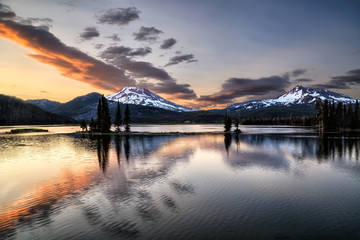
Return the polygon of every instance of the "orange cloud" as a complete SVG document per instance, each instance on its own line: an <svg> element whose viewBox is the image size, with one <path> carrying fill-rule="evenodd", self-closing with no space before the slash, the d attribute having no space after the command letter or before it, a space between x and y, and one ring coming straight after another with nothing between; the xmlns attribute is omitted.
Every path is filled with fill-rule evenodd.
<svg viewBox="0 0 360 240"><path fill-rule="evenodd" d="M126 86L136 86L136 81L128 77L123 70L107 64L88 55L75 48L67 46L52 34L43 28L30 25L21 24L11 20L0 19L0 37L6 38L30 49L36 52L36 54L29 54L30 57L40 62L54 66L63 76L86 83L97 88L114 91Z"/></svg>

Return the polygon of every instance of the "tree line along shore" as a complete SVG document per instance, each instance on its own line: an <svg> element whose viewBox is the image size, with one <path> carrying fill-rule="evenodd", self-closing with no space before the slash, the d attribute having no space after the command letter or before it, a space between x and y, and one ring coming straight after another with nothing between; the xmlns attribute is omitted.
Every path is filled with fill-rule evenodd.
<svg viewBox="0 0 360 240"><path fill-rule="evenodd" d="M317 114L313 116L294 117L282 118L260 118L254 117L246 118L242 118L240 113L231 116L228 112L225 113L224 122L224 132L231 132L233 128L235 133L240 133L239 125L279 125L302 126L317 127L320 133L331 132L346 132L360 129L359 104L357 100L355 104L347 104L331 102L330 104L328 100L323 101L319 98L316 103ZM83 118L80 124L82 131L106 133L110 133L112 124L110 113L107 101L103 94L99 100L97 108L97 118L95 119L91 118L89 126ZM120 104L118 103L113 124L116 132L130 132L131 124L130 110L127 104L125 108L124 116L122 119Z"/></svg>

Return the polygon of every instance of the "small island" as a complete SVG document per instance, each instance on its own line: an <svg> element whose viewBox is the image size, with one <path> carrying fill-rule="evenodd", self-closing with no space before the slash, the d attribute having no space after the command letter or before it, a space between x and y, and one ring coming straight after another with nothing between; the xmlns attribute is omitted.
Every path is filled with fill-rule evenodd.
<svg viewBox="0 0 360 240"><path fill-rule="evenodd" d="M17 129L11 129L10 132L6 132L9 134L17 134L24 133L39 132L47 132L49 131L45 129L33 128L21 128Z"/></svg>

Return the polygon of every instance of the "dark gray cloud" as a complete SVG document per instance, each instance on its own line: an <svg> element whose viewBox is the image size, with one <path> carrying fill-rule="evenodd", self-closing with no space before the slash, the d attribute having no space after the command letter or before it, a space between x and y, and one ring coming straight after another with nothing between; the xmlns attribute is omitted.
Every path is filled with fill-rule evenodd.
<svg viewBox="0 0 360 240"><path fill-rule="evenodd" d="M135 40L142 41L150 41L150 42L154 41L158 39L158 35L164 32L161 32L163 31L157 29L154 27L147 27L141 26L139 30L139 32L133 33L134 37Z"/></svg>
<svg viewBox="0 0 360 240"><path fill-rule="evenodd" d="M297 69L293 71L290 73L290 76L295 77L297 77L306 73L308 71L305 69Z"/></svg>
<svg viewBox="0 0 360 240"><path fill-rule="evenodd" d="M175 56L169 59L169 62L164 66L168 66L178 64L182 62L190 63L193 62L198 62L196 61L198 60L194 59L194 55L192 54L185 54L183 55Z"/></svg>
<svg viewBox="0 0 360 240"><path fill-rule="evenodd" d="M292 81L296 83L306 82L310 82L314 81L311 79L306 78L302 78L293 80Z"/></svg>
<svg viewBox="0 0 360 240"><path fill-rule="evenodd" d="M155 67L152 63L143 61L136 61L131 58L138 56L143 56L151 52L151 48L146 47L142 48L133 49L128 47L122 46L114 47L116 46L112 46L107 48L107 49L100 53L100 57L104 59L108 62L118 67L118 68L126 70L132 78L142 78L137 85L139 87L143 87L148 88L155 92L160 93L171 94L174 98L185 99L196 99L196 93L191 89L189 84L178 84L175 79L174 79L163 69ZM158 80L159 82L155 83L147 81L150 80Z"/></svg>
<svg viewBox="0 0 360 240"><path fill-rule="evenodd" d="M105 63L94 58L73 47L67 46L51 33L43 29L43 28L30 25L26 25L12 20L6 20L0 19L0 36L13 41L36 52L36 54L27 55L43 63L51 65L58 69L61 74L66 77L83 82L95 87L110 90L116 90L122 87L129 86L135 86L137 82L125 75L125 71Z"/></svg>
<svg viewBox="0 0 360 240"><path fill-rule="evenodd" d="M355 69L347 72L346 75L344 75L332 77L330 81L324 84L315 84L311 86L317 88L322 88L341 89L349 89L353 86L358 85L360 84L360 69Z"/></svg>
<svg viewBox="0 0 360 240"><path fill-rule="evenodd" d="M119 38L118 34L114 34L110 36L106 36L105 38L108 38L112 40L113 41L117 42L121 41L120 36Z"/></svg>
<svg viewBox="0 0 360 240"><path fill-rule="evenodd" d="M0 3L0 19L5 18L15 18L16 16L15 12L12 11L10 7L4 4Z"/></svg>
<svg viewBox="0 0 360 240"><path fill-rule="evenodd" d="M161 49L169 49L176 44L177 41L173 38L169 38L169 39L164 40L162 44L160 46Z"/></svg>
<svg viewBox="0 0 360 240"><path fill-rule="evenodd" d="M121 26L123 25L127 25L132 21L139 19L139 15L140 11L136 8L134 7L130 7L128 8L120 8L110 9L108 10L104 13L95 17L97 18L99 23L103 23L119 25Z"/></svg>
<svg viewBox="0 0 360 240"><path fill-rule="evenodd" d="M151 53L152 51L153 50L149 47L142 47L135 49L129 47L121 46L111 46L109 47L100 53L100 57L107 60L115 60L119 58L126 57L132 57L145 56Z"/></svg>
<svg viewBox="0 0 360 240"><path fill-rule="evenodd" d="M94 27L86 27L82 33L80 34L80 38L83 40L90 40L96 37L99 37L100 35L99 31Z"/></svg>
<svg viewBox="0 0 360 240"><path fill-rule="evenodd" d="M124 59L120 64L122 68L123 68L132 73L132 76L139 78L151 78L163 81L167 81L172 80L172 77L164 70L160 68L154 67L152 63L147 62L143 61L135 61L127 59Z"/></svg>
<svg viewBox="0 0 360 240"><path fill-rule="evenodd" d="M243 78L231 78L225 81L222 85L222 90L213 94L209 95L203 95L197 100L205 102L208 104L219 104L232 103L233 99L241 97L250 96L267 96L271 95L274 97L281 95L285 92L287 87L291 85L289 78L287 74L281 76L273 76L262 78L257 79Z"/></svg>
<svg viewBox="0 0 360 240"><path fill-rule="evenodd" d="M196 99L196 93L191 89L189 84L178 84L175 79L174 79L164 70L160 68L154 67L152 63L141 61L135 61L127 59L128 60L122 60L121 67L126 70L130 72L132 77L139 78L147 78L159 80L160 82L155 83L144 81L141 82L136 86L141 87L145 87L150 89L158 93L173 94L174 98L183 99Z"/></svg>

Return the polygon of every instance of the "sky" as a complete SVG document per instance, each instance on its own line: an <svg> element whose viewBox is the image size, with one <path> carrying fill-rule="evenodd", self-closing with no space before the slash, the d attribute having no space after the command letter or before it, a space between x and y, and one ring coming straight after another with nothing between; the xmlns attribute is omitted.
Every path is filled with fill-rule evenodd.
<svg viewBox="0 0 360 240"><path fill-rule="evenodd" d="M324 88L360 99L360 0L238 0L234 1L204 0L31 0L0 0L0 93L26 99L47 99L63 102L91 92L97 92L107 95L128 86L145 87L168 100L187 106L203 109L221 108L237 102L277 97L297 85L318 88Z"/></svg>

